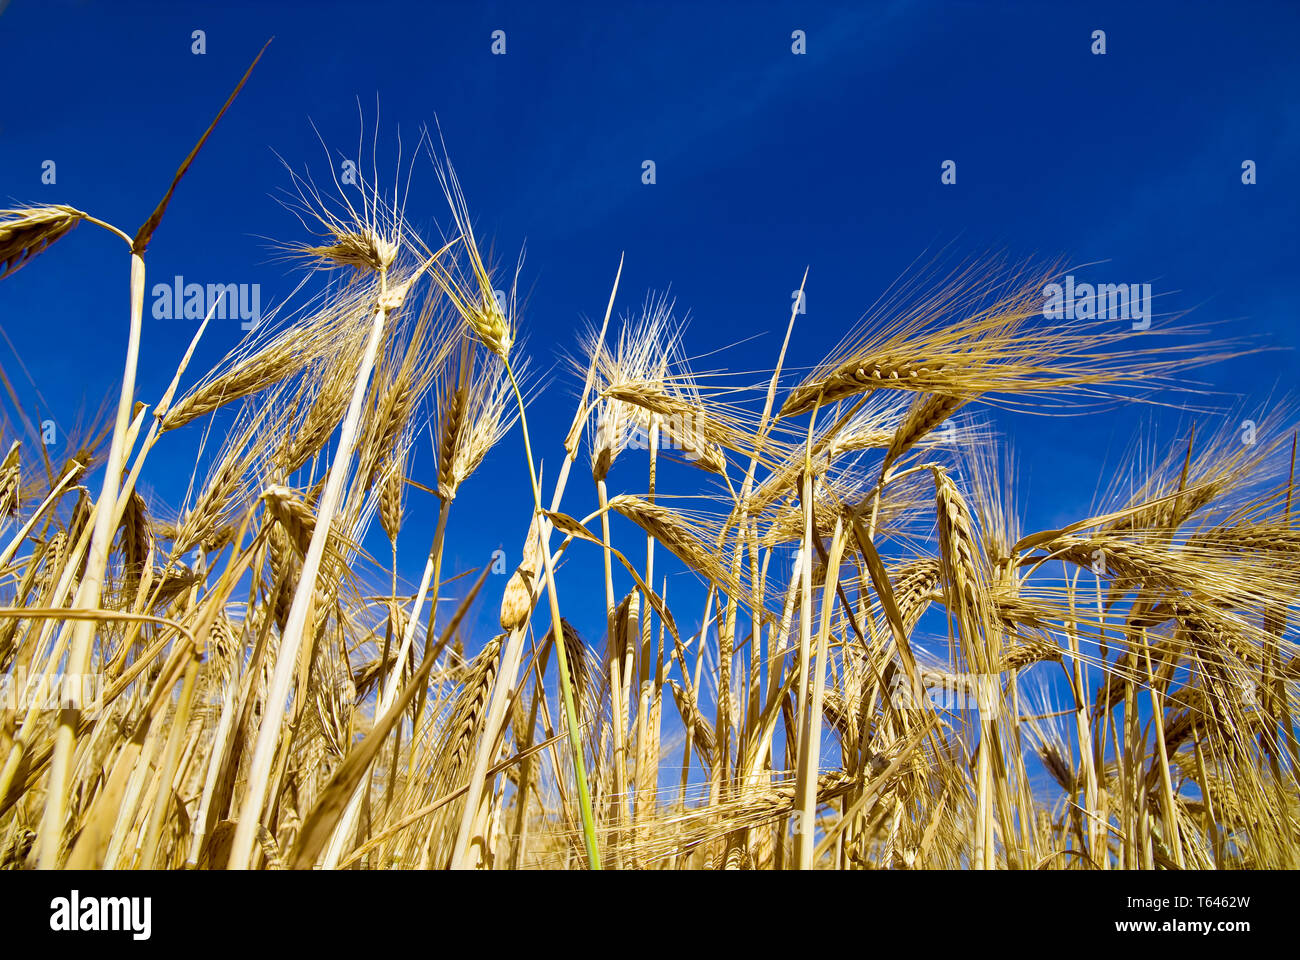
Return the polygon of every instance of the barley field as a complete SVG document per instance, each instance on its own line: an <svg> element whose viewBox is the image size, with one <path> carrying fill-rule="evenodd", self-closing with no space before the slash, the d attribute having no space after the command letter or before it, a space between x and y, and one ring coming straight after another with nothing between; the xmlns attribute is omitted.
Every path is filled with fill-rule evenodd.
<svg viewBox="0 0 1300 960"><path fill-rule="evenodd" d="M289 173L291 201L305 228L280 248L323 291L248 335L214 370L191 369L203 322L161 397L136 391L150 242L201 141L137 233L58 203L0 210L0 272L59 270L64 248L105 230L127 246L122 281L131 293L120 396L65 457L7 435L0 470L0 867L133 869L1253 869L1300 867L1295 609L1300 589L1293 408L1281 402L1248 430L1199 404L1195 372L1256 347L1171 328L1045 317L1042 294L1066 265L982 256L926 262L899 279L823 358L805 352L797 297L766 370L737 376L721 356L696 373L688 333L667 297L624 289L615 245L605 314L561 346L571 362L544 380L573 394L571 422L529 422L529 400L543 385L516 277L491 262L441 138L422 137L420 161L446 194L443 236L419 235L397 191L366 180L351 193ZM1191 409L1182 434L1145 439L1123 477L1098 476L1096 507L1051 530L1022 527L1016 458L982 411L1068 420L1154 405ZM497 507L518 521L517 542L486 566L456 567L444 556L448 537L472 538L476 517L455 507L463 486L521 490ZM145 495L155 445L173 434L197 453L180 512ZM401 534L412 513L437 519L431 544ZM600 615L604 635L582 636L570 620ZM690 590L669 589L664 570L689 571Z"/></svg>

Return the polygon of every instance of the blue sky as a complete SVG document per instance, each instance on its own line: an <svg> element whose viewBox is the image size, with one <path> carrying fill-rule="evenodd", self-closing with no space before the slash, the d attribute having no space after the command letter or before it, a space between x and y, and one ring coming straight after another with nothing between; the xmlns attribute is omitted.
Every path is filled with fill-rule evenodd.
<svg viewBox="0 0 1300 960"><path fill-rule="evenodd" d="M918 255L946 246L961 256L993 251L1097 264L1079 275L1107 282L1151 282L1159 311L1284 348L1296 346L1295 284L1300 213L1300 8L1291 3L420 3L93 2L13 0L0 15L0 56L20 85L0 111L0 192L5 202L66 202L134 232L244 68L268 36L277 38L181 187L149 251L150 280L261 283L263 306L289 295L294 281L267 242L304 239L299 224L273 198L289 182L278 158L323 175L326 161L312 122L333 150L356 152L359 97L369 141L379 103L378 156L392 169L399 127L408 157L421 125L438 121L480 232L510 264L526 241L524 333L540 370L572 348L581 317L600 318L621 252L627 255L618 307L634 310L648 291L669 288L692 322L685 346L695 356L746 341L699 364L748 372L772 367L795 289L808 266L808 306L790 353L794 366L815 363ZM0 323L63 428L116 392L126 338L126 260L118 242L87 226L0 287ZM1107 455L1113 465L1148 415L1130 410L1065 422L998 414L997 424L1021 460L1026 527L1049 527L1086 514ZM528 519L518 433L513 433L464 490L452 519L447 563L456 570L479 566L497 545L516 552ZM1298 364L1289 348L1223 364L1197 375L1250 406L1292 389ZM195 329L192 320L153 321L147 309L139 397L154 403ZM561 365L530 411L536 448L553 476L576 389ZM163 497L179 498L194 463L195 438L178 435L158 447L144 483ZM431 168L419 161L407 213L417 227L447 220ZM412 497L403 574L414 579L433 524L432 503ZM206 370L244 336L236 320L212 325L190 370ZM593 640L604 629L595 577L589 612L574 619ZM1 362L25 400L36 393L6 348ZM568 510L581 516L595 499L587 484L575 484ZM507 55L491 55L491 32L506 30ZM791 54L792 30L807 31L807 55ZM636 470L613 483L639 493L645 484ZM957 184L940 184L942 161L957 162ZM1241 184L1242 161L1256 161L1258 184ZM1106 55L1090 53L1094 29L1106 30ZM1178 436L1173 418L1154 413L1164 438ZM41 184L44 160L57 162L57 183ZM657 183L640 182L645 159L656 161ZM191 53L193 30L205 30L206 54Z"/></svg>

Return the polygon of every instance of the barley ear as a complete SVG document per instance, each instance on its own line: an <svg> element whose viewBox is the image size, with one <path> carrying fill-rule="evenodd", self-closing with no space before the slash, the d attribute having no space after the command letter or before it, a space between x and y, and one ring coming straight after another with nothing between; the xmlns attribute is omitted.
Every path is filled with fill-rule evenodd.
<svg viewBox="0 0 1300 960"><path fill-rule="evenodd" d="M85 214L69 206L53 205L19 209L0 210L0 279L7 277L23 267L37 255L66 235L85 218Z"/></svg>

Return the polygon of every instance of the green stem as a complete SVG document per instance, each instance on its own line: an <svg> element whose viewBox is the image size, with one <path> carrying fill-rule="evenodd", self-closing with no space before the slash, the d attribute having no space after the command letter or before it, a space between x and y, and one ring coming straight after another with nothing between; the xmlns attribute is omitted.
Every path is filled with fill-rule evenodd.
<svg viewBox="0 0 1300 960"><path fill-rule="evenodd" d="M552 620L552 631L569 736L570 750L577 784L586 850L590 869L597 870L601 868L589 790L586 777L576 712L573 700L551 555L549 549L543 548L542 553ZM508 359L502 357L520 412L520 420L539 530L543 519L539 482L534 465L523 399Z"/></svg>

